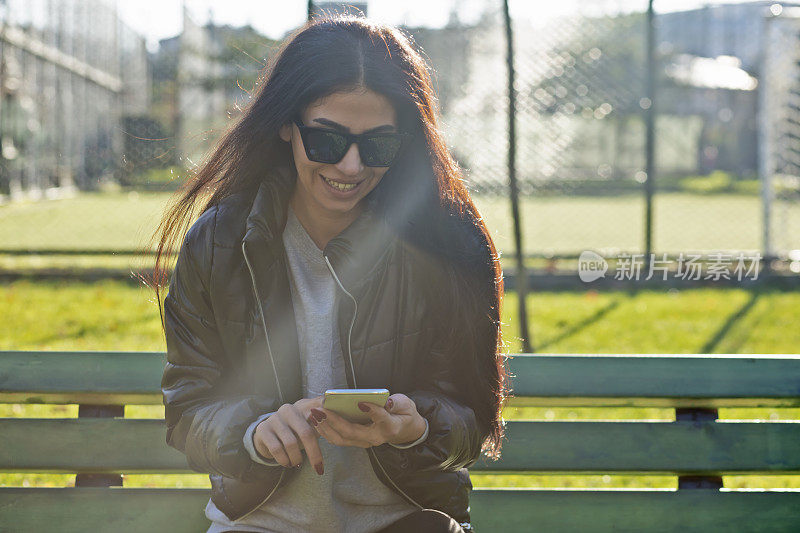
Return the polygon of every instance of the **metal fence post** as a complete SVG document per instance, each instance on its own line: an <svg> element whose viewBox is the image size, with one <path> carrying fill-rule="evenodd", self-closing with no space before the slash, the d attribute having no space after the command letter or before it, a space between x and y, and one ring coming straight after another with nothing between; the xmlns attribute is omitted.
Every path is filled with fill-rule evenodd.
<svg viewBox="0 0 800 533"><path fill-rule="evenodd" d="M770 42L770 33L773 27L772 21L775 15L768 11L764 19L761 70L758 81L758 109L757 113L758 127L758 176L761 183L762 215L762 248L766 269L770 264L770 259L773 253L771 230L772 206L773 200L772 176L774 169L772 162L772 147L773 137L770 122L770 101L768 97L770 57L767 47Z"/></svg>
<svg viewBox="0 0 800 533"><path fill-rule="evenodd" d="M503 9L505 24L507 58L508 88L509 103L508 110L508 168L510 195L514 228L514 236L516 252L517 272L515 283L515 288L518 294L519 304L520 337L522 338L523 352L532 353L532 342L529 333L526 303L528 276L524 265L521 222L516 174L516 131L515 127L516 105L516 93L514 87L514 80L515 76L513 62L514 57L512 28L508 4L508 0L504 0Z"/></svg>
<svg viewBox="0 0 800 533"><path fill-rule="evenodd" d="M645 270L649 269L652 247L653 219L653 203L655 168L655 95L657 82L656 76L655 39L655 24L653 6L653 0L649 0L648 4L646 33L647 49L647 67L646 98L650 105L645 109L646 131L646 159L645 166L646 178L644 183L645 189L646 214L645 219Z"/></svg>

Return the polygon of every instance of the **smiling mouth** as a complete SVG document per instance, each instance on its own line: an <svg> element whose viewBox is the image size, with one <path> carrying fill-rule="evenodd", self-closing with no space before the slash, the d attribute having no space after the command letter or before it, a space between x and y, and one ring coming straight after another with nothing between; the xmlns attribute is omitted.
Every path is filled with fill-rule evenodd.
<svg viewBox="0 0 800 533"><path fill-rule="evenodd" d="M332 187L336 188L336 189L344 192L349 191L357 187L362 182L354 183L349 183L351 184L335 181L330 179L326 177L321 175L321 176L326 183Z"/></svg>

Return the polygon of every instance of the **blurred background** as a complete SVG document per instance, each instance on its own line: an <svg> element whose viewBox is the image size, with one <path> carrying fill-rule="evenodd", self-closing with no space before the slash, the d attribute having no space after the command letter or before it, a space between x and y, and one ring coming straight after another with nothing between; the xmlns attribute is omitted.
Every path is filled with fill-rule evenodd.
<svg viewBox="0 0 800 533"><path fill-rule="evenodd" d="M646 47L648 0L615 0L591 2L510 2L515 64L516 175L520 196L524 256L570 258L589 248L605 255L646 252L645 185L651 172L653 189L652 253L760 251L766 256L790 260L791 271L800 273L800 3L672 1L654 2L655 47L651 58ZM246 102L257 75L287 34L306 19L309 2L258 3L197 1L115 2L96 0L6 0L0 3L0 249L5 267L15 264L9 256L23 252L133 252L151 228L165 196L187 176ZM490 0L410 2L373 1L352 3L350 9L404 27L427 54L437 82L443 127L455 157L468 172L469 183L506 257L513 253L507 153L509 140L506 38L501 2ZM653 168L647 169L646 113L652 104L654 119ZM343 10L338 3L316 2L314 10ZM647 91L648 67L654 62L654 96Z"/></svg>
<svg viewBox="0 0 800 533"><path fill-rule="evenodd" d="M454 156L466 171L467 183L500 251L509 290L509 345L534 351L536 312L528 316L513 290L591 290L608 287L620 256L666 259L673 280L618 279L622 290L673 289L683 255L695 254L708 266L714 255L728 260L728 275L695 283L718 289L745 286L732 272L737 256L763 257L749 277L796 289L800 271L800 3L795 2L674 0L530 1L463 0L342 2L289 0L279 3L211 0L0 0L0 280L56 283L117 281L137 287L137 277L152 267L152 236L165 206L248 101L257 77L288 34L317 12L354 12L404 28L427 56L438 92L442 127ZM591 249L610 263L608 275L589 286L576 275L580 252ZM0 337L7 348L21 339ZM513 65L513 93L510 89L509 64ZM739 303L724 303L745 315Z"/></svg>
<svg viewBox="0 0 800 533"><path fill-rule="evenodd" d="M441 126L502 257L508 285L502 316L507 351L564 353L798 353L800 337L800 2L672 0L508 1L508 24L502 0L371 0L344 7L337 2L213 0L0 0L0 350L166 350L155 294L137 277L153 265L149 240L170 200L245 105L258 75L286 37L313 13L350 11L403 27L426 54L439 96ZM577 273L579 254L589 249L610 262L609 279L622 254L652 254L670 261L673 274L681 254L764 257L757 280L715 279L682 284L662 279L583 283ZM519 486L675 486L670 476L519 476ZM125 486L207 486L207 476L125 476ZM77 406L0 405L0 416L77 416ZM605 418L605 410L528 408L508 415L552 419ZM1 474L0 485L70 485L75 475ZM720 409L720 418L800 419L799 409L744 410ZM613 415L671 420L673 410L617 409ZM163 418L163 407L126 406L126 416ZM753 486L799 487L799 479L774 476ZM749 487L746 477L725 476L726 488ZM476 486L492 486L494 476L476 476ZM526 276L518 276L516 237ZM509 29L514 89L509 91Z"/></svg>

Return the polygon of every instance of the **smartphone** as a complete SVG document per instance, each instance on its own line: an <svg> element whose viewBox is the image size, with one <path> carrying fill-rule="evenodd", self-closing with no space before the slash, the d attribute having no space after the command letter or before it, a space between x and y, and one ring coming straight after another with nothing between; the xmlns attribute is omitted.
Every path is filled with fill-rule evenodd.
<svg viewBox="0 0 800 533"><path fill-rule="evenodd" d="M367 424L371 422L369 415L358 408L358 402L364 402L373 403L383 407L390 395L389 389L330 389L324 392L323 407L335 412L344 418L354 423Z"/></svg>

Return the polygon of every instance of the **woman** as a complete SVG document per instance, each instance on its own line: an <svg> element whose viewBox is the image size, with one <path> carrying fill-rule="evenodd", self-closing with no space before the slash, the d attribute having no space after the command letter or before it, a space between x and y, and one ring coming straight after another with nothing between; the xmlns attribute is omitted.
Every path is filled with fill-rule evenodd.
<svg viewBox="0 0 800 533"><path fill-rule="evenodd" d="M205 511L213 526L207 531L470 531L468 505L470 481L467 469L484 453L498 458L504 430L500 410L506 394L506 376L500 348L499 310L503 284L495 248L437 128L435 99L426 65L408 37L395 28L344 15L311 21L289 38L266 71L247 109L225 135L161 223L157 273L162 256L188 224L201 193L212 192L201 214L186 233L163 306L168 361L162 379L168 444L184 453L192 470L209 473L213 491ZM366 425L352 423L322 406L322 395L328 388L387 388L392 393L385 405L360 404L373 422Z"/></svg>

